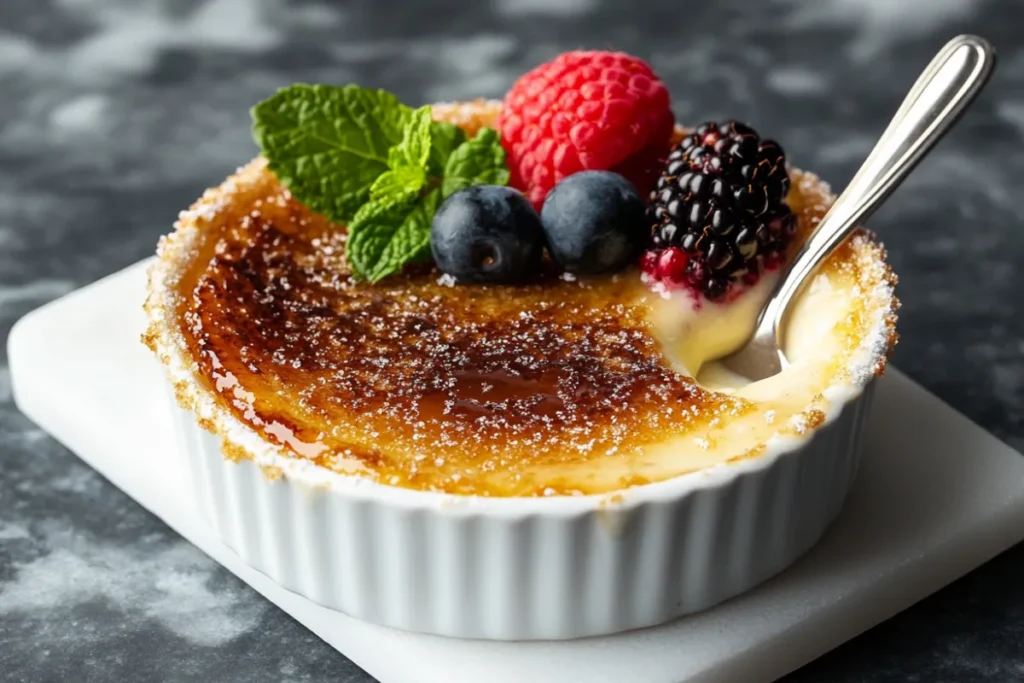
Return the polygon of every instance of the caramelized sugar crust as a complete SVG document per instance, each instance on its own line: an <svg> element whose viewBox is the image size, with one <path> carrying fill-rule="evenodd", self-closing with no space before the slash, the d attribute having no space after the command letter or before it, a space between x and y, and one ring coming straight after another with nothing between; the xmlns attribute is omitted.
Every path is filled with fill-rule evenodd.
<svg viewBox="0 0 1024 683"><path fill-rule="evenodd" d="M550 274L527 286L448 286L430 269L373 285L353 281L344 260L345 230L305 209L257 159L219 190L227 201L201 201L191 215L194 230L187 269L169 283L176 303L174 315L199 382L239 420L273 443L329 469L364 473L390 484L455 493L494 495L528 495L576 492L576 485L557 476L559 464L601 459L631 460L642 457L643 445L697 430L718 415L740 415L754 407L741 399L707 391L668 366L649 327L637 296L638 276L634 271L594 281L567 281ZM470 129L488 123L497 109L476 105L467 110L437 108L438 114ZM795 207L805 232L820 218L821 206ZM152 294L147 306L152 317L156 306ZM623 479L620 487L645 482ZM152 330L147 343L159 346Z"/></svg>
<svg viewBox="0 0 1024 683"><path fill-rule="evenodd" d="M476 492L491 479L505 491L522 471L541 464L638 453L642 444L692 429L696 423L722 411L743 409L741 401L705 391L667 366L635 300L636 272L594 282L567 282L551 275L527 286L444 286L433 271L372 285L353 281L344 262L344 231L303 208L280 184L270 181L257 200L224 213L200 273L182 282L181 329L208 385L229 401L237 416L271 440L285 443L297 453L330 467L339 459L355 461L388 481L414 487Z"/></svg>

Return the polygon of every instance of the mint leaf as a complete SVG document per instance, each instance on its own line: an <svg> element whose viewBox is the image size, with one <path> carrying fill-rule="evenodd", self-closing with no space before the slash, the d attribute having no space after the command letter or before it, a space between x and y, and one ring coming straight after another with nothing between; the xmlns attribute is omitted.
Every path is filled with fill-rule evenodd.
<svg viewBox="0 0 1024 683"><path fill-rule="evenodd" d="M431 145L428 168L429 175L439 178L443 177L446 164L453 151L465 142L467 137L464 131L456 125L441 121L434 121L431 128Z"/></svg>
<svg viewBox="0 0 1024 683"><path fill-rule="evenodd" d="M379 269L378 263L389 242L411 211L413 203L400 204L377 202L371 202L362 206L348 227L349 236L346 246L346 256L354 274L362 279L370 279L370 275Z"/></svg>
<svg viewBox="0 0 1024 683"><path fill-rule="evenodd" d="M427 164L431 148L431 106L423 106L411 113L404 128L401 142L390 150L388 156L388 164L393 169L405 166L410 166L423 169Z"/></svg>
<svg viewBox="0 0 1024 683"><path fill-rule="evenodd" d="M272 170L300 203L334 221L348 224L347 258L355 276L375 282L399 271L408 263L428 259L430 226L441 199L463 188L480 184L506 184L509 178L504 151L494 130L483 128L471 139L452 123L432 121L432 107L409 108L385 91L356 87L297 84L284 89L252 108L253 134Z"/></svg>
<svg viewBox="0 0 1024 683"><path fill-rule="evenodd" d="M349 237L347 245L347 256L354 273L359 277L375 282L401 271L406 264L426 260L429 254L430 226L440 200L440 190L433 190L424 197L412 202L401 204L386 204L378 202L371 202L363 206L349 226Z"/></svg>
<svg viewBox="0 0 1024 683"><path fill-rule="evenodd" d="M413 112L389 93L351 85L339 86L297 84L284 89L252 108L253 134L268 161L268 166L301 203L335 221L344 222L352 219L369 198L371 185L388 169L389 149L403 141L403 130Z"/></svg>
<svg viewBox="0 0 1024 683"><path fill-rule="evenodd" d="M423 169L415 166L403 166L387 171L378 177L370 189L370 201L376 203L402 203L413 199L426 182L426 175Z"/></svg>
<svg viewBox="0 0 1024 683"><path fill-rule="evenodd" d="M505 161L506 156L496 131L489 128L482 128L473 139L463 143L454 150L446 162L442 184L442 195L446 197L457 191L473 185L485 184L506 185L510 176Z"/></svg>
<svg viewBox="0 0 1024 683"><path fill-rule="evenodd" d="M495 130L484 128L473 139L467 141L463 132L454 126L439 126L435 123L428 128L429 158L424 157L422 166L400 165L383 174L375 183L371 193L372 201L363 207L349 226L348 259L355 275L373 282L400 272L406 264L426 259L429 255L430 226L441 199L460 189L479 184L507 184L509 175L505 162L505 154ZM394 148L389 156L390 161L399 165L410 160L408 151L413 146L405 141L420 139L422 134L409 131L425 126L423 118L407 127L402 144ZM425 185L432 188L425 196L415 197ZM437 175L432 172L433 167L443 165L443 175Z"/></svg>

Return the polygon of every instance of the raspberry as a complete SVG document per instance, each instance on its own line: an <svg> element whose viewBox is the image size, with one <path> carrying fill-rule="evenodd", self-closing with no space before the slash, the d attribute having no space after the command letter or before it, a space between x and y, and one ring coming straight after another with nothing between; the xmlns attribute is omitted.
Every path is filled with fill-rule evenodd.
<svg viewBox="0 0 1024 683"><path fill-rule="evenodd" d="M520 77L506 96L497 124L508 156L512 185L525 192L539 210L548 192L563 178L581 170L612 170L629 179L644 197L653 188L659 164L667 152L674 124L668 91L646 62L624 53L593 51L566 52Z"/></svg>

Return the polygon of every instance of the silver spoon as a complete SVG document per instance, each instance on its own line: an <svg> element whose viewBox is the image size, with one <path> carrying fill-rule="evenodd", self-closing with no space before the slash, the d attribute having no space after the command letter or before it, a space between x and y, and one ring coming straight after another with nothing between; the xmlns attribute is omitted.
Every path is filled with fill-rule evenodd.
<svg viewBox="0 0 1024 683"><path fill-rule="evenodd" d="M791 305L822 263L902 182L921 159L945 134L986 83L995 65L995 51L985 39L971 35L961 35L947 43L922 73L865 162L801 249L776 286L761 311L753 335L742 348L721 360L728 369L751 380L763 379L779 373L788 363L783 352L786 315Z"/></svg>

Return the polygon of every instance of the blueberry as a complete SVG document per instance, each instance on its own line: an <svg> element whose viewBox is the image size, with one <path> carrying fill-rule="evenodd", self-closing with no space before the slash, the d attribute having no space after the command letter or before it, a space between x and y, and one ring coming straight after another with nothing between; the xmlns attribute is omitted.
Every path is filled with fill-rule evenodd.
<svg viewBox="0 0 1024 683"><path fill-rule="evenodd" d="M616 173L604 171L584 171L569 176L556 185L546 199L541 212L541 218L550 255L566 272L584 275L609 273L619 271L639 258L649 238L649 226L645 217L645 205L635 188L629 181Z"/></svg>
<svg viewBox="0 0 1024 683"><path fill-rule="evenodd" d="M539 217L526 197L514 189L502 186L479 185L467 188L452 194L441 204L433 219L430 238L432 252L437 267L461 281L507 283L526 279L539 271L543 254L544 236Z"/></svg>

